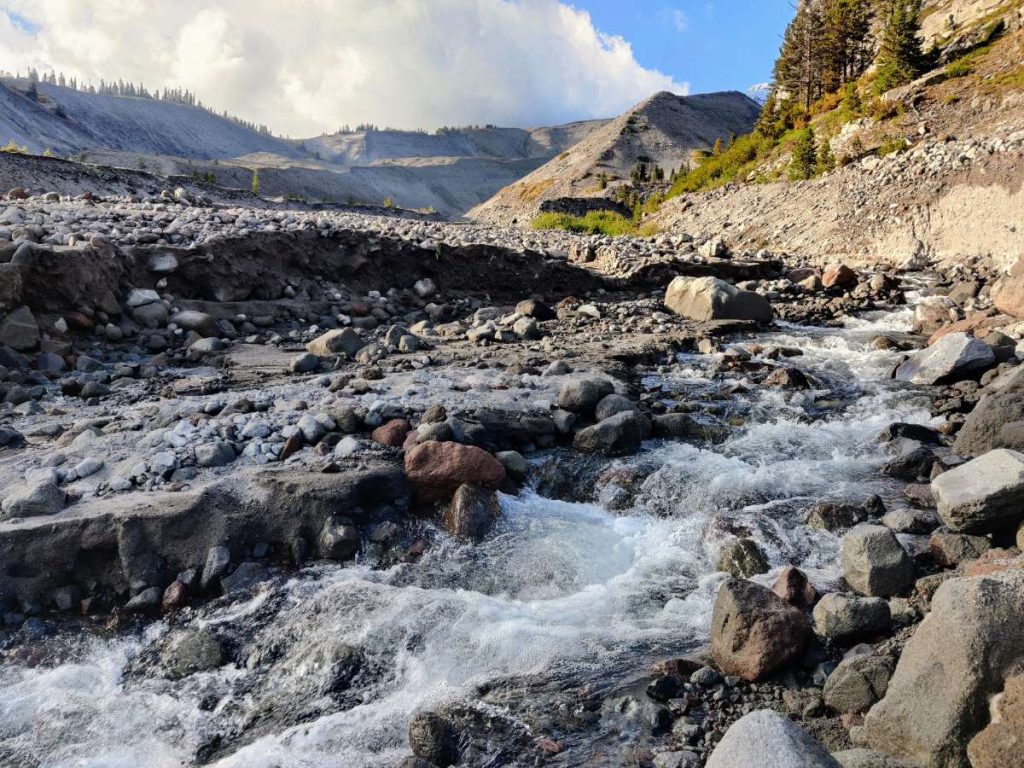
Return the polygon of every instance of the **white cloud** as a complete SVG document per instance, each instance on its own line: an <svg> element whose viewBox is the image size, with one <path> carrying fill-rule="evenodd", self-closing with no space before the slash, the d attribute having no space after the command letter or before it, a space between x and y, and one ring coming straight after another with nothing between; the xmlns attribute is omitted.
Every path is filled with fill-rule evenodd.
<svg viewBox="0 0 1024 768"><path fill-rule="evenodd" d="M589 15L556 0L185 0L0 0L0 10L17 14L38 29L34 36L0 12L0 69L55 68L82 80L125 79L155 88L180 85L193 91L206 103L291 135L308 135L362 122L405 127L432 127L442 124L490 123L527 126L614 115L661 89L685 93L688 86L638 64L628 41L596 30Z"/></svg>
<svg viewBox="0 0 1024 768"><path fill-rule="evenodd" d="M683 11L677 8L667 7L662 10L662 17L665 23L672 27L678 32L682 33L689 28L689 18Z"/></svg>

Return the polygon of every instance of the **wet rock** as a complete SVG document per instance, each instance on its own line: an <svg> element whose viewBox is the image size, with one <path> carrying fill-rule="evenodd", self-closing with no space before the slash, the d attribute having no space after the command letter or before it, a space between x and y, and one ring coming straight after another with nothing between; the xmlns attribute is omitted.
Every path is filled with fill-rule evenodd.
<svg viewBox="0 0 1024 768"><path fill-rule="evenodd" d="M891 530L882 526L870 525L860 525L845 535L842 541L842 565L844 578L853 589L862 595L888 597L903 594L910 588L914 578L913 563Z"/></svg>
<svg viewBox="0 0 1024 768"><path fill-rule="evenodd" d="M1024 454L1007 449L996 449L939 475L931 482L931 491L937 503L938 514L943 523L954 532L986 533L1017 525L1024 517Z"/></svg>
<svg viewBox="0 0 1024 768"><path fill-rule="evenodd" d="M771 710L759 710L743 716L730 727L707 761L706 768L841 768L822 745L789 719Z"/></svg>
<svg viewBox="0 0 1024 768"><path fill-rule="evenodd" d="M865 598L843 593L831 593L823 596L816 605L812 613L816 633L829 642L842 645L881 634L888 631L891 616L889 604L881 598Z"/></svg>
<svg viewBox="0 0 1024 768"><path fill-rule="evenodd" d="M506 476L505 469L496 458L482 449L453 442L430 441L417 445L407 452L405 458L405 468L409 481L423 501L441 501L449 499L462 484L476 485L496 491L500 487Z"/></svg>
<svg viewBox="0 0 1024 768"><path fill-rule="evenodd" d="M226 573L230 564L230 551L225 546L214 546L209 549L202 573L200 584L202 590L206 591L219 581L220 577Z"/></svg>
<svg viewBox="0 0 1024 768"><path fill-rule="evenodd" d="M936 446L941 443L941 435L935 430L923 425L900 422L896 422L887 427L875 438L879 442L891 442L902 438Z"/></svg>
<svg viewBox="0 0 1024 768"><path fill-rule="evenodd" d="M915 354L897 368L896 379L916 384L931 385L957 380L975 372L984 370L995 364L995 357L991 348L982 341L969 336L964 333L954 333L943 337L933 345Z"/></svg>
<svg viewBox="0 0 1024 768"><path fill-rule="evenodd" d="M653 762L654 768L697 768L700 764L700 758L697 753L689 751L674 751L670 752L663 752L654 756Z"/></svg>
<svg viewBox="0 0 1024 768"><path fill-rule="evenodd" d="M753 539L743 538L731 542L724 547L719 556L717 563L717 570L725 572L736 578L747 578L754 575L765 573L769 570L769 564L765 555L758 544Z"/></svg>
<svg viewBox="0 0 1024 768"><path fill-rule="evenodd" d="M666 307L681 316L698 321L705 321L729 319L769 322L772 318L772 307L765 298L754 292L740 290L722 280L712 277L693 278L680 276L675 278L668 287L664 301Z"/></svg>
<svg viewBox="0 0 1024 768"><path fill-rule="evenodd" d="M968 742L988 721L990 699L1003 690L1004 682L1024 657L1024 635L1020 631L1024 618L1024 570L1013 569L980 577L950 579L940 586L931 603L931 610L904 648L885 697L868 712L858 743L928 768L968 765L966 750Z"/></svg>
<svg viewBox="0 0 1024 768"><path fill-rule="evenodd" d="M353 557L359 550L361 546L361 537L358 530L348 521L342 518L332 517L325 521L317 540L317 549L319 557L332 560L343 561Z"/></svg>
<svg viewBox="0 0 1024 768"><path fill-rule="evenodd" d="M645 438L649 436L651 428L649 420L642 414L636 411L622 411L576 433L574 440L574 446L577 450L609 456L619 456L628 455L636 452Z"/></svg>
<svg viewBox="0 0 1024 768"><path fill-rule="evenodd" d="M330 330L305 345L308 352L321 357L329 357L343 354L351 358L355 356L366 344L355 330L348 328Z"/></svg>
<svg viewBox="0 0 1024 768"><path fill-rule="evenodd" d="M611 394L614 388L611 382L603 378L590 377L592 378L574 378L565 382L560 389L557 404L559 408L576 413L592 413L601 399Z"/></svg>
<svg viewBox="0 0 1024 768"><path fill-rule="evenodd" d="M20 518L41 516L55 514L63 509L65 501L64 492L48 477L47 479L28 483L14 490L5 497L0 507L7 518Z"/></svg>
<svg viewBox="0 0 1024 768"><path fill-rule="evenodd" d="M438 768L446 768L458 762L459 757L457 737L451 724L436 713L426 712L415 715L409 725L409 744L415 756L434 764Z"/></svg>
<svg viewBox="0 0 1024 768"><path fill-rule="evenodd" d="M911 482L929 477L936 460L935 456L929 448L922 446L918 446L907 450L885 464L882 468L882 473L888 476Z"/></svg>
<svg viewBox="0 0 1024 768"><path fill-rule="evenodd" d="M529 468L527 461L518 451L502 451L495 455L505 468L507 475L516 480L522 480L526 478Z"/></svg>
<svg viewBox="0 0 1024 768"><path fill-rule="evenodd" d="M446 507L442 517L442 525L448 533L455 537L480 542L489 532L500 515L500 505L495 491L464 483L457 489L452 499Z"/></svg>
<svg viewBox="0 0 1024 768"><path fill-rule="evenodd" d="M867 512L863 507L851 504L841 503L822 502L814 505L809 511L805 520L805 524L811 527L834 532L852 527L867 518Z"/></svg>
<svg viewBox="0 0 1024 768"><path fill-rule="evenodd" d="M127 613L150 613L155 611L160 607L163 593L160 588L154 586L142 590L134 596L126 603L124 608Z"/></svg>
<svg viewBox="0 0 1024 768"><path fill-rule="evenodd" d="M943 567L954 567L963 562L976 559L991 548L991 543L987 538L941 531L937 531L931 535L929 544L932 555L936 563Z"/></svg>
<svg viewBox="0 0 1024 768"><path fill-rule="evenodd" d="M224 665L225 655L223 644L213 630L203 627L186 629L176 634L160 651L160 662L163 668L164 677L174 680L181 679L196 673L210 671Z"/></svg>
<svg viewBox="0 0 1024 768"><path fill-rule="evenodd" d="M639 410L635 403L620 395L616 394L610 394L601 399L597 404L595 408L595 420L601 421L622 412L635 412Z"/></svg>
<svg viewBox="0 0 1024 768"><path fill-rule="evenodd" d="M967 753L972 768L1011 768L1021 759L1021 740L1024 733L1024 675L1019 674L1007 679L1003 692L992 701L992 721L968 743Z"/></svg>
<svg viewBox="0 0 1024 768"><path fill-rule="evenodd" d="M845 714L865 713L871 706L885 695L894 666L891 660L885 657L866 654L853 656L842 661L827 679L823 691L824 700L829 709Z"/></svg>
<svg viewBox="0 0 1024 768"><path fill-rule="evenodd" d="M772 592L790 604L802 608L808 608L813 605L817 597L817 593L803 572L791 565L787 565L781 570L772 587Z"/></svg>
<svg viewBox="0 0 1024 768"><path fill-rule="evenodd" d="M811 383L806 374L796 368L780 367L772 371L762 382L764 386L791 389L807 389L811 387Z"/></svg>
<svg viewBox="0 0 1024 768"><path fill-rule="evenodd" d="M729 578L719 589L712 616L711 655L722 672L750 681L757 680L791 663L800 657L804 650L809 628L805 615L765 588L750 582Z"/></svg>
<svg viewBox="0 0 1024 768"><path fill-rule="evenodd" d="M161 602L161 609L165 612L176 610L184 606L188 600L188 588L181 580L174 580L164 591Z"/></svg>

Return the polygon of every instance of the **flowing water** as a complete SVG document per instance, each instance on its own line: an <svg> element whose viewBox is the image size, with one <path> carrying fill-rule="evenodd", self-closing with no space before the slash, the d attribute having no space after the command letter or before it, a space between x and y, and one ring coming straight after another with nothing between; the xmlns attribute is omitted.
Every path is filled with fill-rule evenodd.
<svg viewBox="0 0 1024 768"><path fill-rule="evenodd" d="M887 455L874 436L892 421L929 422L925 399L888 379L897 354L872 348L874 336L908 329L912 313L904 311L851 321L841 330L786 326L756 340L761 344L802 348L804 355L789 361L813 376L819 387L811 392L744 387L741 374L711 378L708 357L682 355L669 372L650 377L645 384L671 399L712 401L725 419L742 425L721 445L650 442L641 455L618 462L623 467L646 467L635 494L613 512L607 506L552 501L529 491L502 499L503 520L486 542L470 547L443 540L418 562L379 569L320 565L283 577L248 595L220 600L200 610L191 622L227 637L237 663L174 681L147 673L146 658L171 630L158 622L141 634L112 639L69 633L51 639L51 659L35 665L11 663L0 670L0 765L164 768L202 763L231 768L395 766L408 751L406 731L413 712L446 704L460 706L491 735L475 746L470 765L535 764L519 746L543 737L560 741L563 751L547 758L551 765L622 765L624 751L650 737L642 696L631 699L653 662L691 652L707 640L713 596L722 576L713 572L717 550L735 531L750 533L762 544L774 568L795 562L820 585L838 576L836 537L800 524L808 506L819 500L853 500L895 492L876 471Z"/></svg>

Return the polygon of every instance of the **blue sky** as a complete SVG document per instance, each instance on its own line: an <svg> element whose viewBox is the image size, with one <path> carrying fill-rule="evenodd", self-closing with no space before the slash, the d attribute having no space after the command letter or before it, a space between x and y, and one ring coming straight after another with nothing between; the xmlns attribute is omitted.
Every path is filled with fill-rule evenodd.
<svg viewBox="0 0 1024 768"><path fill-rule="evenodd" d="M679 81L689 82L693 93L721 90L745 90L751 85L768 80L781 42L782 34L794 11L790 0L568 0L571 5L590 14L597 29L604 33L618 35L631 42L636 59L642 66L660 71Z"/></svg>

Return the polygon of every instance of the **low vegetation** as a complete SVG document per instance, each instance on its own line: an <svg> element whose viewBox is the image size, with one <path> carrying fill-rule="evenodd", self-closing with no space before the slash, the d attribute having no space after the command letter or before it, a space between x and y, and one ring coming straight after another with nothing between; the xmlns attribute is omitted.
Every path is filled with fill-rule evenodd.
<svg viewBox="0 0 1024 768"><path fill-rule="evenodd" d="M534 218L531 225L534 230L560 230L583 234L613 236L631 235L636 236L649 236L656 233L656 228L649 224L644 224L636 219L626 217L616 213L595 211L578 218L567 214L543 213Z"/></svg>

